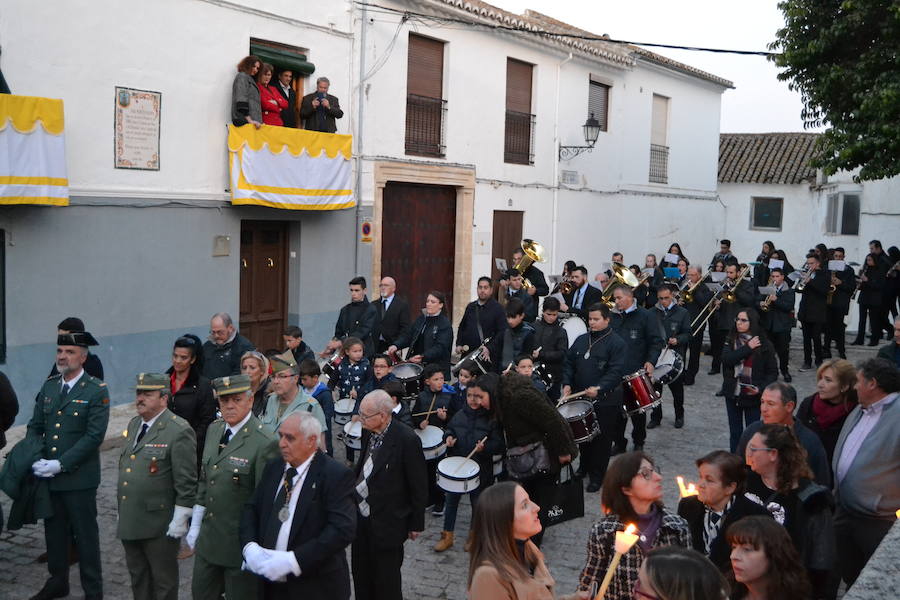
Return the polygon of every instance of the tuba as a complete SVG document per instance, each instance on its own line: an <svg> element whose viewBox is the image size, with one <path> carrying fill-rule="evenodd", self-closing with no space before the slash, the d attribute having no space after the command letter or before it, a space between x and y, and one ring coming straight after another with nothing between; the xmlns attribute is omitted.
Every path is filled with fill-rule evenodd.
<svg viewBox="0 0 900 600"><path fill-rule="evenodd" d="M626 286L633 289L642 283L626 266L620 263L612 263L611 268L613 276L602 291L601 301L611 309L616 305L613 299L613 293L617 287Z"/></svg>
<svg viewBox="0 0 900 600"><path fill-rule="evenodd" d="M546 262L546 251L542 245L535 241L527 238L521 241L521 248L523 252L523 256L512 268L524 276L525 271L535 262L541 263ZM526 278L523 281L525 289L530 289L534 287L532 283Z"/></svg>

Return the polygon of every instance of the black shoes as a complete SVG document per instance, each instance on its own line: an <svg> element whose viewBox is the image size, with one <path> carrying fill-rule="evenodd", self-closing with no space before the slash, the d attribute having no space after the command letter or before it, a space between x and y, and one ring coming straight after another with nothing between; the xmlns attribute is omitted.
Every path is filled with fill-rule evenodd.
<svg viewBox="0 0 900 600"><path fill-rule="evenodd" d="M683 383L684 386L691 386L695 384L695 381L693 377L689 378L686 378Z"/></svg>
<svg viewBox="0 0 900 600"><path fill-rule="evenodd" d="M809 362L804 362L800 368L799 369L800 372L805 372L809 371L813 369L812 364Z"/></svg>
<svg viewBox="0 0 900 600"><path fill-rule="evenodd" d="M626 450L626 445L616 443L613 447L611 454L613 456L624 453Z"/></svg>
<svg viewBox="0 0 900 600"><path fill-rule="evenodd" d="M870 347L873 347L879 345L880 341L879 339L873 339L867 344L866 345Z"/></svg>
<svg viewBox="0 0 900 600"><path fill-rule="evenodd" d="M648 429L652 429L656 428L660 426L660 421L651 420L651 421L647 423L646 428Z"/></svg>
<svg viewBox="0 0 900 600"><path fill-rule="evenodd" d="M724 391L720 389L720 390L715 393L715 396L718 397L724 397Z"/></svg>
<svg viewBox="0 0 900 600"><path fill-rule="evenodd" d="M682 418L676 418L674 424L675 429L679 429L683 428L684 424L684 419Z"/></svg>
<svg viewBox="0 0 900 600"><path fill-rule="evenodd" d="M642 444L634 443L634 451L638 451L642 452L644 449L644 445Z"/></svg>
<svg viewBox="0 0 900 600"><path fill-rule="evenodd" d="M589 493L595 493L599 491L601 487L601 484L595 481L591 481L587 486L586 488L586 492Z"/></svg>
<svg viewBox="0 0 900 600"><path fill-rule="evenodd" d="M792 381L792 377L789 373L785 372L784 374L783 372L782 378L785 383L791 383Z"/></svg>
<svg viewBox="0 0 900 600"><path fill-rule="evenodd" d="M58 598L63 598L69 595L69 589L67 585L63 586L51 580L46 582L41 590L29 599L32 600L50 600Z"/></svg>
<svg viewBox="0 0 900 600"><path fill-rule="evenodd" d="M710 375L714 375L719 374L720 371L715 369L711 369L707 374Z"/></svg>

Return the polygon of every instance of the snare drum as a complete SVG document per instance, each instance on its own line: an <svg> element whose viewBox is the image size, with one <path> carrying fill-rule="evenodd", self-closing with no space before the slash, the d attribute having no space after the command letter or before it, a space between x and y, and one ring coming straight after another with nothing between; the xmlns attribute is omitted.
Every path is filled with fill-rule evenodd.
<svg viewBox="0 0 900 600"><path fill-rule="evenodd" d="M462 457L455 456L442 459L437 465L437 485L446 492L459 493L468 493L478 488L480 481L479 474L480 468L476 461Z"/></svg>
<svg viewBox="0 0 900 600"><path fill-rule="evenodd" d="M559 413L565 418L572 430L575 443L582 443L590 441L600 433L600 428L591 402L583 400L574 400L564 404L558 408Z"/></svg>
<svg viewBox="0 0 900 600"><path fill-rule="evenodd" d="M326 377L328 382L337 381L339 375L338 368L343 358L339 350L327 360L321 367L322 374Z"/></svg>
<svg viewBox="0 0 900 600"><path fill-rule="evenodd" d="M504 454L497 454L492 456L493 465L492 470L494 477L498 477L502 474L503 468L503 462Z"/></svg>
<svg viewBox="0 0 900 600"><path fill-rule="evenodd" d="M425 430L416 428L415 432L418 436L422 445L424 456L426 460L430 460L438 458L442 456L446 453L446 446L443 439L443 430L435 426L428 425Z"/></svg>
<svg viewBox="0 0 900 600"><path fill-rule="evenodd" d="M643 368L636 372L625 376L623 386L623 408L628 415L632 415L645 413L661 403L661 396L655 389L651 378Z"/></svg>
<svg viewBox="0 0 900 600"><path fill-rule="evenodd" d="M653 381L661 385L667 385L675 381L683 372L685 365L683 357L676 351L671 349L667 349L660 356L655 366L652 377Z"/></svg>
<svg viewBox="0 0 900 600"><path fill-rule="evenodd" d="M423 369L421 365L407 362L398 364L392 368L392 372L394 376L404 387L403 398L417 397L421 389L421 376Z"/></svg>
<svg viewBox="0 0 900 600"><path fill-rule="evenodd" d="M355 405L355 400L351 398L342 398L335 403L334 408L334 422L337 424L342 425L351 421L352 416Z"/></svg>
<svg viewBox="0 0 900 600"><path fill-rule="evenodd" d="M360 422L347 422L344 426L344 443L348 449L361 450L362 426Z"/></svg>

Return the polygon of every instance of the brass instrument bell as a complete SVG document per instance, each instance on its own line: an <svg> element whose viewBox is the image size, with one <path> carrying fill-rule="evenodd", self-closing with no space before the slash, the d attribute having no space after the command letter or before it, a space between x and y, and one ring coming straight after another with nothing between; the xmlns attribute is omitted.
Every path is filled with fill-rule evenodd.
<svg viewBox="0 0 900 600"><path fill-rule="evenodd" d="M523 256L512 268L524 276L525 271L535 262L542 263L546 262L546 251L542 245L535 241L527 238L521 241L521 248L523 252ZM534 286L526 277L523 281L525 289L532 289Z"/></svg>

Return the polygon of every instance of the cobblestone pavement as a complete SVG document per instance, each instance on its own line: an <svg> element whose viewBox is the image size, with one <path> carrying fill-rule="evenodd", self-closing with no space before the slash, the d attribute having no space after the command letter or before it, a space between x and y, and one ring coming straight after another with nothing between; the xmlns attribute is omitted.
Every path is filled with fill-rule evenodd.
<svg viewBox="0 0 900 600"><path fill-rule="evenodd" d="M696 478L694 459L712 450L727 448L728 440L726 415L722 400L714 395L721 384L721 376L707 376L710 359L703 356L695 386L686 387L686 423L683 429L674 429L670 392L664 391L664 425L648 432L645 449L658 462L664 477L665 503L672 508L677 504L678 492L674 477L680 473L693 482ZM426 531L417 541L407 543L403 575L405 597L412 599L440 599L457 600L466 598L468 556L463 549L471 514L467 497L461 504L456 526L457 541L454 547L443 553L435 553L431 548L440 537L442 518L426 515ZM28 598L39 589L47 577L46 566L35 561L45 548L42 525L31 525L14 532L0 532L0 600L19 600ZM129 578L121 544L115 537L116 515L115 495L117 448L102 452L103 480L98 492L98 507L103 558L103 573L106 600L131 599ZM585 558L587 535L593 520L599 516L599 494L585 494L585 517L548 529L542 546L551 572L556 580L558 594L572 593ZM800 373L794 367L792 371L799 398L814 392L815 372ZM190 584L193 559L180 561L181 598L190 598ZM848 347L848 357L853 363L874 354L874 348ZM76 565L70 573L72 598L83 598ZM800 349L795 346L791 353L791 364L797 367L803 361ZM0 503L7 515L10 502L4 495Z"/></svg>

